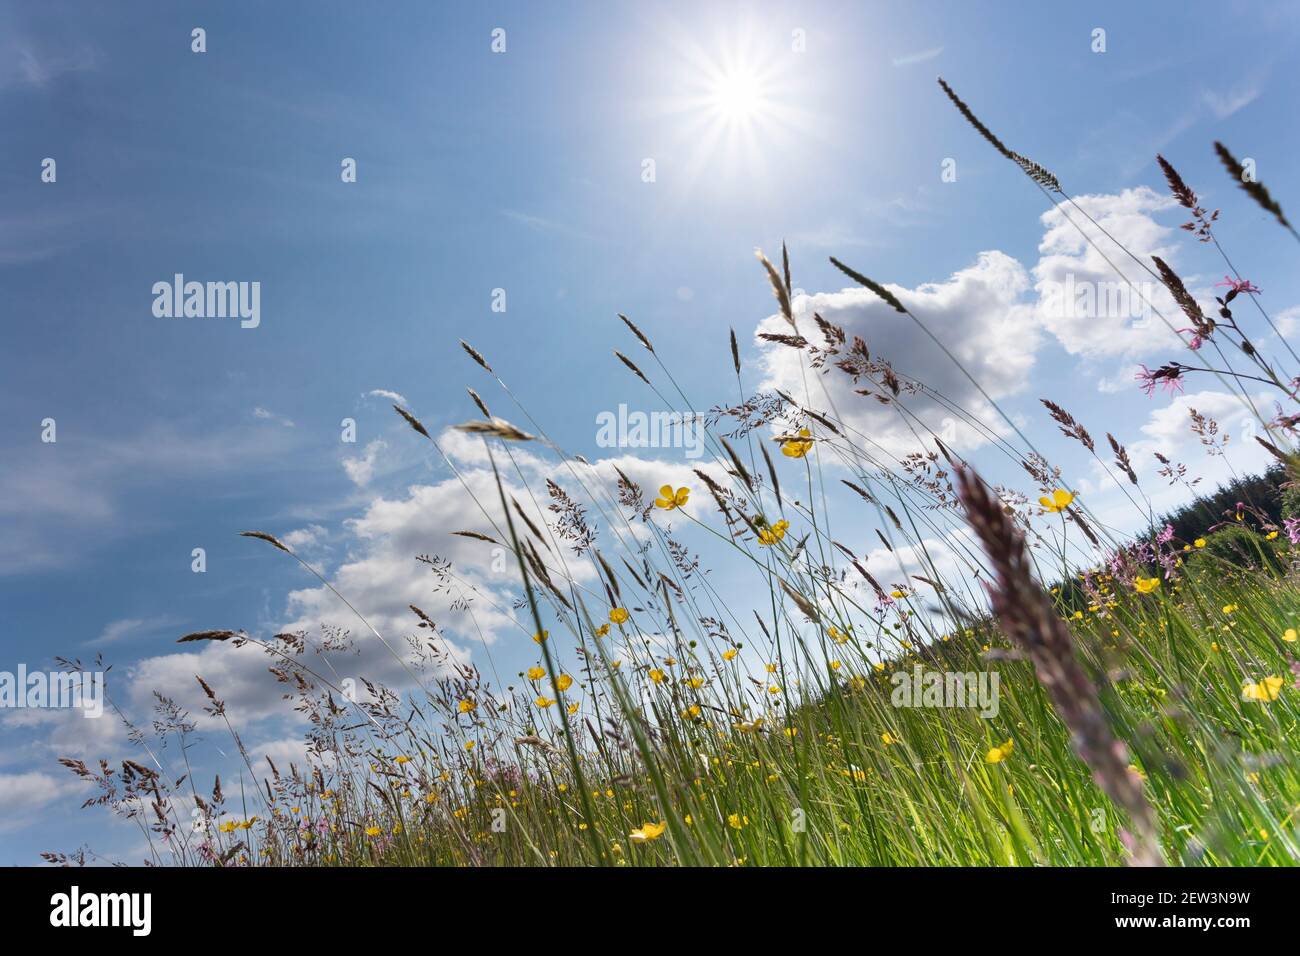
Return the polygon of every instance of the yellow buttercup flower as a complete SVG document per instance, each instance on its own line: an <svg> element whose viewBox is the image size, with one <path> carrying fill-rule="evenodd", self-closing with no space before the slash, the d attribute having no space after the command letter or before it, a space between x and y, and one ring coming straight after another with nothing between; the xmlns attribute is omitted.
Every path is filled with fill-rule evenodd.
<svg viewBox="0 0 1300 956"><path fill-rule="evenodd" d="M546 630L542 630L542 631L533 635L533 641L539 644L546 640L550 633Z"/></svg>
<svg viewBox="0 0 1300 956"><path fill-rule="evenodd" d="M1051 498L1045 497L1040 497L1039 501L1041 506L1050 513L1058 513L1066 509L1073 501L1075 496L1071 492L1061 489L1057 489L1052 492Z"/></svg>
<svg viewBox="0 0 1300 956"><path fill-rule="evenodd" d="M784 456L797 459L805 457L813 446L814 441L808 428L801 428L797 437L785 437L781 442L781 449Z"/></svg>
<svg viewBox="0 0 1300 956"><path fill-rule="evenodd" d="M383 831L378 827L373 826L366 828L365 833L368 837L375 837L381 835Z"/></svg>
<svg viewBox="0 0 1300 956"><path fill-rule="evenodd" d="M458 704L458 709L460 713L465 714L472 712L477 706L474 701L467 699L461 699Z"/></svg>
<svg viewBox="0 0 1300 956"><path fill-rule="evenodd" d="M899 739L895 737L888 732L881 733L881 740L884 745L889 746L899 743Z"/></svg>
<svg viewBox="0 0 1300 956"><path fill-rule="evenodd" d="M543 668L539 666L534 666L527 671L527 677L531 680L539 680L546 675Z"/></svg>
<svg viewBox="0 0 1300 956"><path fill-rule="evenodd" d="M568 674L562 674L554 680L554 686L560 691L565 691L573 684L573 679Z"/></svg>
<svg viewBox="0 0 1300 956"><path fill-rule="evenodd" d="M1256 683L1248 683L1243 686L1242 693L1243 700L1252 700L1262 702L1270 702L1277 699L1284 684L1284 678L1277 676L1269 676Z"/></svg>
<svg viewBox="0 0 1300 956"><path fill-rule="evenodd" d="M1134 588L1140 593L1151 593L1158 589L1160 585L1160 581L1158 577L1145 578L1138 575L1134 582Z"/></svg>
<svg viewBox="0 0 1300 956"><path fill-rule="evenodd" d="M617 624L624 624L629 618L629 613L627 609L622 607L617 607L610 610L609 615L610 622Z"/></svg>
<svg viewBox="0 0 1300 956"><path fill-rule="evenodd" d="M544 696L538 696L535 701L536 706L543 709L550 707L556 702L555 700Z"/></svg>
<svg viewBox="0 0 1300 956"><path fill-rule="evenodd" d="M595 635L601 637L608 635L610 628L610 623L604 623L595 629Z"/></svg>
<svg viewBox="0 0 1300 956"><path fill-rule="evenodd" d="M1279 535L1278 531L1275 530L1270 532L1265 536L1267 540L1275 540Z"/></svg>
<svg viewBox="0 0 1300 956"><path fill-rule="evenodd" d="M741 829L749 823L747 816L734 813L727 816L727 822L730 827L737 830Z"/></svg>
<svg viewBox="0 0 1300 956"><path fill-rule="evenodd" d="M1206 547L1207 543L1205 538L1197 538L1193 543L1195 547L1199 549Z"/></svg>
<svg viewBox="0 0 1300 956"><path fill-rule="evenodd" d="M664 832L666 828L666 821L658 823L645 823L639 828L634 830L629 834L629 838L634 842L648 842L658 839Z"/></svg>
<svg viewBox="0 0 1300 956"><path fill-rule="evenodd" d="M666 484L660 488L660 498L655 499L655 505L664 510L672 510L683 506L687 503L689 496L689 489L685 487L678 488L674 493L672 486Z"/></svg>
<svg viewBox="0 0 1300 956"><path fill-rule="evenodd" d="M758 534L758 540L761 545L771 546L776 544L784 538L785 534L789 527L789 522L785 520L779 520L768 528L760 528Z"/></svg>
<svg viewBox="0 0 1300 956"><path fill-rule="evenodd" d="M738 652L735 648L729 648L722 653L722 658L726 661L731 661L737 656Z"/></svg>
<svg viewBox="0 0 1300 956"><path fill-rule="evenodd" d="M995 764L1002 762L1010 757L1014 748L1014 741L1009 738L1004 743L989 750L985 756L986 763Z"/></svg>
<svg viewBox="0 0 1300 956"><path fill-rule="evenodd" d="M1281 639L1286 642L1293 643L1297 641L1297 631L1293 628L1289 628L1284 631Z"/></svg>
<svg viewBox="0 0 1300 956"><path fill-rule="evenodd" d="M579 702L572 702L568 707L568 713L571 715L577 714L580 708Z"/></svg>
<svg viewBox="0 0 1300 956"><path fill-rule="evenodd" d="M399 765L403 765L410 762L410 758L405 756L398 756L394 758L396 763Z"/></svg>
<svg viewBox="0 0 1300 956"><path fill-rule="evenodd" d="M662 682L665 678L665 674L663 670L656 668L649 670L648 675L653 682L657 684Z"/></svg>

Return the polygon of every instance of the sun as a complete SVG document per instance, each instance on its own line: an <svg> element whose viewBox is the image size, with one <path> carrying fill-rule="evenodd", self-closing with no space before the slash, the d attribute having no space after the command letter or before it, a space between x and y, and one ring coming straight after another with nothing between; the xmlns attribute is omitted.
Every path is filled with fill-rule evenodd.
<svg viewBox="0 0 1300 956"><path fill-rule="evenodd" d="M712 87L709 97L710 105L724 119L731 122L744 122L754 119L764 111L766 101L761 77L753 70L742 67L718 73L712 80Z"/></svg>
<svg viewBox="0 0 1300 956"><path fill-rule="evenodd" d="M643 79L643 87L652 91L643 102L646 114L667 137L665 151L672 150L679 174L675 181L688 187L703 181L746 189L767 180L772 169L800 162L809 143L821 140L821 119L813 110L818 91L816 64L791 45L790 34L784 28L745 20L714 25L712 29L696 25L689 28L671 21L659 27L650 46L657 50Z"/></svg>

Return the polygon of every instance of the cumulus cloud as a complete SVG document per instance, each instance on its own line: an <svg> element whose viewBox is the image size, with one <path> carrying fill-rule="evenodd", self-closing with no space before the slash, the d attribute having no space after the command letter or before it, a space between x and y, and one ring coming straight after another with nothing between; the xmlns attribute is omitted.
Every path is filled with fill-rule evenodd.
<svg viewBox="0 0 1300 956"><path fill-rule="evenodd" d="M533 624L513 603L523 594L516 558L507 546L451 534L467 530L504 542L508 539L496 483L480 440L452 430L438 435L438 443L455 466L458 475L373 498L335 541L348 547L348 555L329 576L330 583L383 636L386 647L333 591L321 585L291 591L280 619L260 631L262 640L277 632L307 632L306 664L333 684L352 678L360 696L365 697L363 678L401 692L444 675L448 666L467 662L478 648L495 650L507 641L532 649ZM642 459L631 454L590 463L562 463L521 446L512 449L513 467L502 475L517 534L532 537L513 502L551 545L535 545L557 583L572 579L596 601L603 601L590 561L575 555L564 540L546 530L557 525L550 498L531 496L549 478L589 509L588 521L604 536L617 535L634 547L647 530L601 514L596 501L612 501L620 469L652 499L662 483L700 488L693 467L707 469L722 480L722 466ZM266 669L273 662L255 643L236 648L228 643L194 645L140 662L129 672L132 713L146 714L156 690L180 702L205 731L222 736L225 726L202 713L206 701L194 675L201 675L226 703L231 719L240 727L287 713L283 687ZM327 627L351 632L350 646L320 650ZM438 635L419 629L410 605L420 607L438 623ZM321 539L323 528L313 526L285 535L297 544ZM430 640L442 656L434 660L427 654ZM439 570L450 561L450 574Z"/></svg>
<svg viewBox="0 0 1300 956"><path fill-rule="evenodd" d="M328 530L319 524L312 524L305 527L288 532L279 536L280 540L292 549L300 551L308 550L317 546L328 537Z"/></svg>
<svg viewBox="0 0 1300 956"><path fill-rule="evenodd" d="M1016 260L998 251L982 252L975 263L940 282L922 284L914 289L891 285L888 289L938 337L993 400L1012 394L1023 384L1033 365L1040 338L1032 307L1023 299L1030 283L1025 269ZM925 383L933 392L903 396L907 408L929 428L960 448L973 448L987 439L934 395L938 393L992 431L1001 433L1006 427L995 410L961 370L909 317L899 314L866 288L854 288L802 296L795 301L801 333L811 340L822 340L811 319L814 313L844 329L850 341L860 335L876 357L890 362L899 375ZM855 388L875 388L869 382L854 383L837 369L809 377L802 364L803 354L784 346L768 346L764 352L765 388L779 388L817 410L831 408L850 425L896 456L917 447L911 424L895 407L855 393ZM787 333L790 329L778 315L761 322L758 332Z"/></svg>
<svg viewBox="0 0 1300 956"><path fill-rule="evenodd" d="M4 806L6 812L0 820L0 833L26 826L28 815L39 810L58 799L82 787L69 775L67 779L42 772L27 772L15 774L0 774L0 806Z"/></svg>
<svg viewBox="0 0 1300 956"><path fill-rule="evenodd" d="M1069 353L1087 358L1130 358L1178 345L1178 339L1146 303L1150 303L1176 326L1185 324L1168 291L1116 244L1116 240L1148 267L1154 254L1173 261L1176 229L1158 223L1152 215L1173 207L1174 201L1143 186L1114 195L1077 196L1076 202L1099 225L1094 225L1069 205L1046 212L1040 217L1046 231L1039 246L1040 259L1033 269L1037 317L1045 329L1054 335ZM1124 275L1121 279L1111 263Z"/></svg>
<svg viewBox="0 0 1300 956"><path fill-rule="evenodd" d="M1156 513L1187 502L1189 485L1205 494L1238 475L1257 473L1270 466L1272 459L1252 438L1263 430L1239 395L1211 389L1176 396L1166 404L1153 407L1134 435L1121 433L1142 487ZM1117 498L1097 511L1103 522L1116 527L1132 527L1147 520ZM1219 446L1223 435L1228 438L1223 454L1211 454L1193 429L1192 408L1216 424ZM1080 490L1109 490L1115 487L1100 463L1093 463L1094 482L1080 482ZM1157 453L1168 459L1174 468L1186 466L1184 477L1159 474L1166 467L1156 457ZM1259 410L1267 416L1272 400L1265 394L1250 396Z"/></svg>
<svg viewBox="0 0 1300 956"><path fill-rule="evenodd" d="M1237 452L1233 457L1248 455L1262 463L1268 455L1251 439L1261 431L1258 422L1241 396L1223 391L1205 390L1176 396L1167 405L1154 409L1141 429L1142 438L1132 444L1130 451L1138 461L1140 472L1142 464L1158 465L1153 455L1157 452L1171 458L1203 447L1200 439L1192 430L1192 409L1218 424L1220 435L1229 435L1228 448ZM1269 395L1258 394L1251 397L1255 406L1265 413L1271 408Z"/></svg>
<svg viewBox="0 0 1300 956"><path fill-rule="evenodd" d="M295 764L298 768L321 764L328 766L334 763L334 754L327 752L322 754L310 753L308 742L303 736L275 738L248 745L247 750L255 767L268 759L282 771Z"/></svg>
<svg viewBox="0 0 1300 956"><path fill-rule="evenodd" d="M9 734L13 743L5 748L0 763L32 761L48 766L54 758L64 756L86 759L95 759L116 754L127 756L128 744L125 726L108 705L98 718L86 718L80 710L57 708L29 708L0 710L0 729ZM108 694L115 700L115 672L109 675Z"/></svg>

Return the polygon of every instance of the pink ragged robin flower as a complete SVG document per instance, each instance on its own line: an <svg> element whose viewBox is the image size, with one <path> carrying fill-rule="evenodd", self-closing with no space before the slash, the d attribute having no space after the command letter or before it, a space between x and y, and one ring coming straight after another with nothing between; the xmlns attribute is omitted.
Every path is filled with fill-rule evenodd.
<svg viewBox="0 0 1300 956"><path fill-rule="evenodd" d="M1248 293L1255 294L1261 293L1262 290L1252 284L1249 280L1243 279L1234 279L1230 276L1225 275L1224 281L1215 284L1215 288L1222 287L1228 287L1232 294Z"/></svg>
<svg viewBox="0 0 1300 956"><path fill-rule="evenodd" d="M1141 371L1135 375L1142 388L1148 396L1152 395L1157 385L1163 384L1172 395L1181 392L1183 388L1182 373L1184 367L1176 363L1169 363L1153 371L1147 368L1144 364L1140 366Z"/></svg>

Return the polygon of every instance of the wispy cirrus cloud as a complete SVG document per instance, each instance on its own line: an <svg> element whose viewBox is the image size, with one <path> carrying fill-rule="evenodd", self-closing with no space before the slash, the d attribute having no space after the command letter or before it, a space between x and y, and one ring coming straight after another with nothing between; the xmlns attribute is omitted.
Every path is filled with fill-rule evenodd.
<svg viewBox="0 0 1300 956"><path fill-rule="evenodd" d="M1201 101L1212 113L1216 119L1224 119L1231 116L1257 99L1262 91L1258 84L1252 82L1223 92L1208 90L1202 92Z"/></svg>
<svg viewBox="0 0 1300 956"><path fill-rule="evenodd" d="M892 65L896 67L908 66L931 61L939 57L945 51L943 46L935 47L903 55L892 59Z"/></svg>
<svg viewBox="0 0 1300 956"><path fill-rule="evenodd" d="M169 615L154 615L156 616L126 618L115 620L106 625L98 637L86 643L86 647L99 647L119 643L137 637L149 636L165 628L176 626L180 623L180 619Z"/></svg>
<svg viewBox="0 0 1300 956"><path fill-rule="evenodd" d="M15 36L4 42L0 49L0 90L26 89L45 90L63 75L93 71L101 64L102 56L92 47L83 45L57 50L41 48L31 37Z"/></svg>

